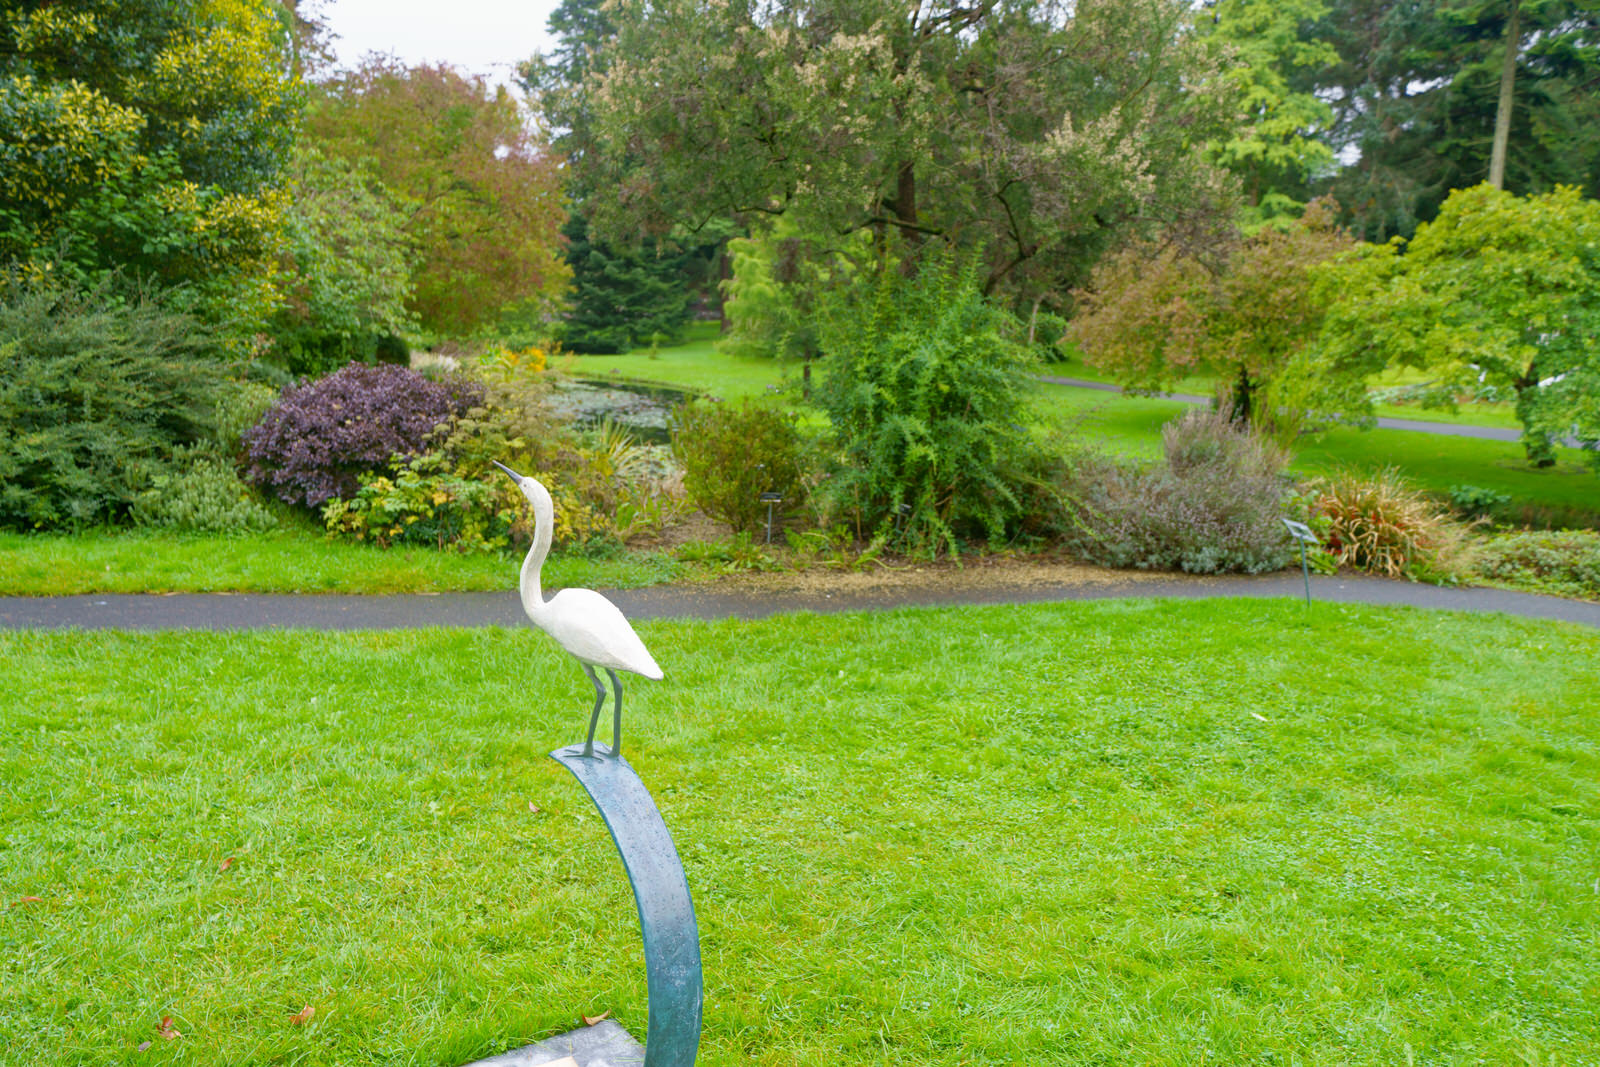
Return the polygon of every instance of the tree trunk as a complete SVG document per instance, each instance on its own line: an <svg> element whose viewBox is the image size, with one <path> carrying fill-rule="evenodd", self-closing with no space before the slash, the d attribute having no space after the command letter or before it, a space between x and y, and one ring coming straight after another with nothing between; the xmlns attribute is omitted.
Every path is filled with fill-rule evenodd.
<svg viewBox="0 0 1600 1067"><path fill-rule="evenodd" d="M1252 423L1253 405L1253 395L1256 385L1250 378L1247 368L1241 364L1237 380L1233 388L1230 418L1234 421L1248 425Z"/></svg>
<svg viewBox="0 0 1600 1067"><path fill-rule="evenodd" d="M1520 42L1520 0L1511 0L1511 9L1507 28L1488 181L1495 189L1503 189L1505 167L1511 118L1514 102L1514 82Z"/></svg>
<svg viewBox="0 0 1600 1067"><path fill-rule="evenodd" d="M1530 424L1539 386L1537 364L1530 364L1524 374L1513 383L1516 395L1515 412L1523 428L1520 440L1529 463L1536 468L1547 468L1555 465L1557 459L1552 438L1549 434L1532 428Z"/></svg>
<svg viewBox="0 0 1600 1067"><path fill-rule="evenodd" d="M895 195L885 204L893 218L908 224L898 228L910 245L910 253L902 259L900 267L902 274L907 277L915 276L916 269L915 247L922 243L922 234L915 228L917 221L916 186L914 164L909 161L903 161L897 167Z"/></svg>

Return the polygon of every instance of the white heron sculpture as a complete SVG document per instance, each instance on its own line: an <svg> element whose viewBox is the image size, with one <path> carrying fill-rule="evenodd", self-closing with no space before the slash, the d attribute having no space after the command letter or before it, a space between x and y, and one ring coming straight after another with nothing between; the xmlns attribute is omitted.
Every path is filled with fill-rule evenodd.
<svg viewBox="0 0 1600 1067"><path fill-rule="evenodd" d="M622 686L615 671L624 670L652 680L660 680L664 674L620 610L602 594L585 588L564 588L546 601L541 591L541 569L553 541L554 507L548 490L533 477L521 475L495 460L495 465L513 479L533 508L535 526L533 542L520 570L520 597L527 617L581 663L597 692L582 756L592 757L595 731L607 694L594 668L604 668L612 681L615 700L612 756L620 755Z"/></svg>

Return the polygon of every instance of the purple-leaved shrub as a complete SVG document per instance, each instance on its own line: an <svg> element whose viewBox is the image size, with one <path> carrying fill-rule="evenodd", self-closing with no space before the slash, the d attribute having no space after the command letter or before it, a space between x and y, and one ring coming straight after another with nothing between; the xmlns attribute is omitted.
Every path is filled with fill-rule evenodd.
<svg viewBox="0 0 1600 1067"><path fill-rule="evenodd" d="M256 425L242 435L247 462L246 476L257 485L286 502L316 508L333 497L349 498L357 491L359 474L389 469L396 456L407 459L423 452L430 436L483 399L482 386L460 378L436 383L402 366L351 364L324 378L290 388Z"/></svg>

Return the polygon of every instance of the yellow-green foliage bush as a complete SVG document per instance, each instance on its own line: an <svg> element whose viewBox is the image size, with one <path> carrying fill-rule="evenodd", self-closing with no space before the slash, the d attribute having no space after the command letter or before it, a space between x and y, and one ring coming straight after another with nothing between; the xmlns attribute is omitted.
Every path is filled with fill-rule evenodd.
<svg viewBox="0 0 1600 1067"><path fill-rule="evenodd" d="M738 406L708 403L688 404L677 410L673 432L673 451L684 466L684 488L691 501L709 516L727 522L735 531L750 532L765 524L767 505L760 500L761 494L772 491L783 497L776 514L795 507L804 497L805 468L802 442L793 416L745 401Z"/></svg>
<svg viewBox="0 0 1600 1067"><path fill-rule="evenodd" d="M398 464L395 475L363 474L360 487L351 499L334 498L323 505L322 516L330 532L386 547L397 544L419 545L460 552L485 551L507 546L518 520L515 504L497 483L483 478L462 478L450 470L443 454L434 452Z"/></svg>

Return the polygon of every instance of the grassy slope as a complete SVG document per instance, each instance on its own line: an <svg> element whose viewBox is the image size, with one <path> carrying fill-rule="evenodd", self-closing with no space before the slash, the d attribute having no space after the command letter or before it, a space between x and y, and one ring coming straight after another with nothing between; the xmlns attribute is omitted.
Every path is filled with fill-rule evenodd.
<svg viewBox="0 0 1600 1067"><path fill-rule="evenodd" d="M1600 1047L1593 880L1600 853L1600 637L1556 624L1290 602L1112 603L641 626L669 680L631 688L630 755L667 816L695 891L708 982L703 1064L1334 1063L1592 1063ZM633 903L603 827L575 784L544 754L579 735L589 688L577 668L536 632L487 630L327 635L2 635L0 717L0 1059L14 1063L111 1062L153 1038L152 1063L453 1064L553 1033L607 1008L642 1035L646 1000ZM185 1036L167 1044L155 1032L165 1014ZM317 1011L309 1027L288 1021L305 1004Z"/></svg>

